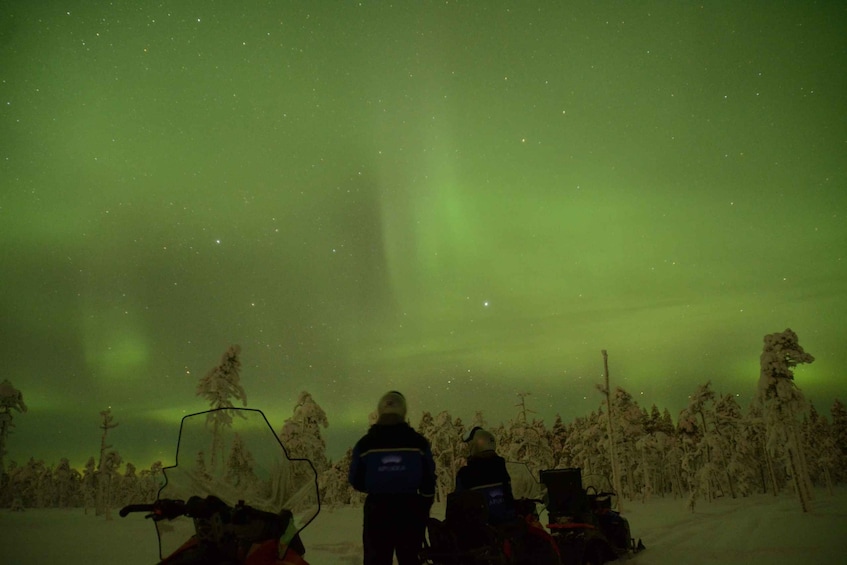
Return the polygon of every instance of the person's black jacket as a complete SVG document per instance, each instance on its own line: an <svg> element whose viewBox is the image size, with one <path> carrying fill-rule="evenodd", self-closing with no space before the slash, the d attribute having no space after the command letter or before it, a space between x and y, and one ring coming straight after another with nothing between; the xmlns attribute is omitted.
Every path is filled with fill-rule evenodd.
<svg viewBox="0 0 847 565"><path fill-rule="evenodd" d="M430 504L434 497L435 483L435 467L429 442L401 419L382 416L357 443L353 449L352 460L349 472L349 482L356 490L370 494L418 494L428 499Z"/></svg>
<svg viewBox="0 0 847 565"><path fill-rule="evenodd" d="M499 524L514 520L516 516L510 476L507 469L505 460L493 451L487 451L467 459L467 465L458 471L456 479L456 491L469 490L478 490L484 493L488 502L489 514L489 521L493 524Z"/></svg>

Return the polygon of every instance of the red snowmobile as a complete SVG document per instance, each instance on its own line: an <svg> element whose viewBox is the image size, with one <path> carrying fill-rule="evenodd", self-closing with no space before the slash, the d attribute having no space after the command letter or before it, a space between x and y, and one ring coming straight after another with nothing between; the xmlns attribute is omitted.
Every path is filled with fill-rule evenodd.
<svg viewBox="0 0 847 565"><path fill-rule="evenodd" d="M600 475L590 475L583 478L579 468L544 470L540 471L540 479L547 489L545 502L549 521L548 527L559 548L563 565L600 565L643 550L644 546L640 539L636 542L631 536L629 522L614 509L613 499L616 495L612 490L607 477Z"/></svg>
<svg viewBox="0 0 847 565"><path fill-rule="evenodd" d="M509 462L507 466L511 478L518 520L510 527L492 527L487 522L487 504L475 490L448 495L445 521L430 518L427 527L427 542L420 556L421 564L428 565L600 565L645 549L640 540L636 543L631 537L628 521L611 508L613 494L605 476L587 476L584 488L580 468L541 470L539 484L524 464ZM539 507L546 509L548 521L546 530L541 524Z"/></svg>
<svg viewBox="0 0 847 565"><path fill-rule="evenodd" d="M507 462L515 502L516 520L496 525L490 525L488 518L488 503L483 492L473 490L450 493L446 500L446 515L443 521L433 518L428 519L425 545L419 556L422 565L560 565L559 549L553 537L541 524L536 505L544 503L541 499L543 488L534 478L525 464Z"/></svg>
<svg viewBox="0 0 847 565"><path fill-rule="evenodd" d="M181 424L175 465L164 469L165 481L154 503L130 504L119 511L122 518L133 512L147 512L156 525L161 563L169 565L308 565L304 558L306 552L299 534L317 515L320 509L316 472L310 460L291 458L261 411L242 407L206 411L184 417Z"/></svg>

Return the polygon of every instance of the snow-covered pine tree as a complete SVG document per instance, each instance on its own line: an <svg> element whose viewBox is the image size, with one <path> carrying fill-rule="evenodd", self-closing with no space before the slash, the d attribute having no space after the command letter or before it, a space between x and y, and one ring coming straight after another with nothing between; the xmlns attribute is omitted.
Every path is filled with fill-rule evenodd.
<svg viewBox="0 0 847 565"><path fill-rule="evenodd" d="M831 497L833 493L833 469L837 456L837 452L831 426L827 418L820 415L812 403L810 403L808 416L804 414L801 429L804 450L807 455L809 466L809 471L813 484L826 487Z"/></svg>
<svg viewBox="0 0 847 565"><path fill-rule="evenodd" d="M703 434L695 414L684 408L678 419L677 437L679 438L682 452L681 463L682 476L686 483L689 495L688 504L689 509L693 512L695 508L698 497L704 495L710 501L709 480L703 480L705 474L700 471L704 468L704 449Z"/></svg>
<svg viewBox="0 0 847 565"><path fill-rule="evenodd" d="M18 467L10 468L8 473L14 506L20 509L43 507L46 496L42 489L42 476L47 468L43 460L37 460L32 456L25 464Z"/></svg>
<svg viewBox="0 0 847 565"><path fill-rule="evenodd" d="M550 445L553 456L552 468L562 468L570 466L570 455L566 450L566 440L569 434L567 426L563 422L561 416L557 413L552 427L549 433Z"/></svg>
<svg viewBox="0 0 847 565"><path fill-rule="evenodd" d="M98 516L103 514L108 521L112 519L111 509L115 504L113 497L114 490L116 489L119 477L118 473L118 469L122 461L121 457L115 450L110 450L102 460L97 472L95 475L97 479Z"/></svg>
<svg viewBox="0 0 847 565"><path fill-rule="evenodd" d="M20 500L19 493L14 487L13 479L19 472L19 467L15 460L11 460L8 464L6 470L0 477L0 504L0 508L7 507L14 511L18 511L23 510L22 504Z"/></svg>
<svg viewBox="0 0 847 565"><path fill-rule="evenodd" d="M121 507L125 505L142 501L140 497L139 479L136 467L133 463L127 462L122 476L115 478L118 486L114 493L113 498L117 507Z"/></svg>
<svg viewBox="0 0 847 565"><path fill-rule="evenodd" d="M68 458L61 458L59 463L53 471L53 480L56 497L54 501L54 506L61 508L66 508L76 506L79 499L79 489L80 473L71 467Z"/></svg>
<svg viewBox="0 0 847 565"><path fill-rule="evenodd" d="M832 435L836 451L835 474L835 479L839 482L847 481L847 409L844 404L840 400L836 399L831 407L832 427Z"/></svg>
<svg viewBox="0 0 847 565"><path fill-rule="evenodd" d="M619 509L621 504L620 500L624 497L631 499L635 497L637 493L641 493L644 487L644 474L638 471L641 458L637 448L639 440L644 434L644 426L645 414L631 395L621 387L616 387L612 397L612 416L611 420L615 445L614 453L618 462L618 486L614 488L618 493L618 501Z"/></svg>
<svg viewBox="0 0 847 565"><path fill-rule="evenodd" d="M470 424L469 430L474 428L479 427L483 429L487 429L487 424L484 418L482 411L477 410L474 415Z"/></svg>
<svg viewBox="0 0 847 565"><path fill-rule="evenodd" d="M84 513L87 514L89 509L96 509L97 488L96 479L96 473L97 471L95 459L92 455L86 462L82 475L81 490L83 501Z"/></svg>
<svg viewBox="0 0 847 565"><path fill-rule="evenodd" d="M256 462L253 455L246 446L240 434L235 432L233 435L229 454L226 461L224 479L241 493L248 493L255 492L260 486L260 481L255 472Z"/></svg>
<svg viewBox="0 0 847 565"><path fill-rule="evenodd" d="M348 480L348 474L352 460L353 448L348 448L343 457L331 465L319 478L320 499L322 507L333 508L345 505L359 506L363 504L366 495L354 490Z"/></svg>
<svg viewBox="0 0 847 565"><path fill-rule="evenodd" d="M212 475L208 471L205 461L205 451L199 451L195 458L195 462L193 471L196 475L201 481L209 481L213 479Z"/></svg>
<svg viewBox="0 0 847 565"><path fill-rule="evenodd" d="M726 463L726 479L732 496L747 496L754 491L755 453L754 446L747 441L743 431L747 426L747 421L740 406L732 395L727 394L718 396L714 405L714 432L716 436L716 444L722 460Z"/></svg>
<svg viewBox="0 0 847 565"><path fill-rule="evenodd" d="M22 412L26 412L27 408L24 402L22 393L12 385L8 379L4 379L0 384L0 477L5 472L4 457L6 453L5 447L9 433L14 426L13 421L13 411Z"/></svg>
<svg viewBox="0 0 847 565"><path fill-rule="evenodd" d="M682 475L682 461L683 453L677 432L669 411L666 407L663 411L661 421L655 433L656 443L660 458L659 473L662 493L671 493L675 497L682 497L684 490Z"/></svg>
<svg viewBox="0 0 847 565"><path fill-rule="evenodd" d="M808 512L811 507L811 489L798 429L799 425L797 419L806 407L805 399L794 381L793 368L800 364L813 363L814 357L806 352L799 343L798 336L789 328L783 332L766 335L760 361L760 374L758 392L758 398L761 402L768 435L768 450L775 454L781 454L790 470L790 474L803 511Z"/></svg>
<svg viewBox="0 0 847 565"><path fill-rule="evenodd" d="M163 465L161 461L156 461L151 465L149 469L143 469L139 474L139 486L140 502L151 502L155 501L164 478L163 473Z"/></svg>
<svg viewBox="0 0 847 565"><path fill-rule="evenodd" d="M453 491L455 486L455 477L459 468L465 463L466 448L462 442L464 429L460 421L454 421L448 411L443 411L434 417L431 436L426 436L423 431L417 430L429 440L431 447L436 470L436 500L445 500L447 494Z"/></svg>
<svg viewBox="0 0 847 565"><path fill-rule="evenodd" d="M593 412L585 417L577 417L573 422L571 431L566 440L565 449L572 454L572 465L582 469L583 474L603 474L611 477L611 466L607 447L608 443L606 416L601 412Z"/></svg>
<svg viewBox="0 0 847 565"><path fill-rule="evenodd" d="M241 365L239 357L241 349L239 345L231 345L223 355L220 364L213 368L203 377L199 380L195 394L206 399L211 409L233 408L233 400L240 400L243 406L247 405L246 393L240 382L239 372ZM208 413L207 423L211 425L212 435L211 453L209 466L212 473L216 468L218 460L223 461L224 456L223 452L224 447L221 443L221 428L231 426L232 418L230 411L225 410Z"/></svg>
<svg viewBox="0 0 847 565"><path fill-rule="evenodd" d="M665 445L663 434L659 430L662 420L662 416L657 406L653 403L649 415L644 410L644 433L638 441L637 446L641 458L638 469L643 478L644 483L642 493L642 501L646 500L654 493L664 494L663 476L664 464L663 457Z"/></svg>
<svg viewBox="0 0 847 565"><path fill-rule="evenodd" d="M705 385L700 385L693 395L689 396L689 404L686 410L688 416L696 420L697 437L698 441L692 444L698 459L698 468L694 471L695 491L703 494L707 502L711 502L714 495L713 486L719 487L723 494L727 492L735 499L732 480L728 473L728 463L729 455L725 452L731 448L722 439L716 426L715 403L715 394L711 387L710 380Z"/></svg>
<svg viewBox="0 0 847 565"><path fill-rule="evenodd" d="M503 457L509 461L525 463L533 475L537 476L540 469L552 468L554 464L554 458L548 433L542 421L534 420L528 421L528 413L535 413L526 406L526 398L530 393L519 393L518 412L517 417L509 422L507 434L509 442L498 450Z"/></svg>
<svg viewBox="0 0 847 565"><path fill-rule="evenodd" d="M431 438L434 434L435 425L433 415L428 411L422 411L421 419L418 425L415 429L417 431L431 442Z"/></svg>
<svg viewBox="0 0 847 565"><path fill-rule="evenodd" d="M326 455L326 443L321 433L321 428L325 429L329 426L326 414L310 393L303 390L299 395L291 417L285 420L283 427L279 434L280 440L289 452L292 457L309 459L319 475L329 468L329 462Z"/></svg>

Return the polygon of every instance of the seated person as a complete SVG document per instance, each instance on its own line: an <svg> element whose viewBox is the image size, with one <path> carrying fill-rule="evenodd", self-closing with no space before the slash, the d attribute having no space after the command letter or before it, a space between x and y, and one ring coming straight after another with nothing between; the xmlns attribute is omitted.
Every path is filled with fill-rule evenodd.
<svg viewBox="0 0 847 565"><path fill-rule="evenodd" d="M467 459L467 465L459 470L456 479L456 491L477 490L485 494L488 505L489 522L493 525L499 525L515 521L517 517L515 508L510 476L507 470L505 460L495 453L496 442L493 434L479 427L474 427L464 441L469 444L469 455Z"/></svg>

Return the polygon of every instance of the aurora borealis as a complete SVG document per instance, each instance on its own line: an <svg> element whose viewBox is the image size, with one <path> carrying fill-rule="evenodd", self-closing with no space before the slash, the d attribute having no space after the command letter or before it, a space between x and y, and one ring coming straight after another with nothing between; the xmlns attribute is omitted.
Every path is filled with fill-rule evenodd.
<svg viewBox="0 0 847 565"><path fill-rule="evenodd" d="M743 407L754 395L763 335L791 327L816 362L797 371L797 382L822 413L847 392L847 96L847 13L840 3L492 2L147 2L81 3L10 1L0 5L0 247L3 373L23 394L30 411L15 417L9 459L70 457L76 466L99 450L98 412L110 406L117 422L109 443L136 465L171 456L179 416L205 408L193 388L232 343L242 346L242 381L250 403L279 427L305 388L328 413L331 456L353 443L384 390L404 391L415 424L423 408L469 419L480 409L491 423L514 417L517 392L530 392L529 407L549 423L557 412L567 421L598 408L603 348L608 350L613 381L642 403L679 412L697 385L711 379L717 392L738 394Z"/></svg>

